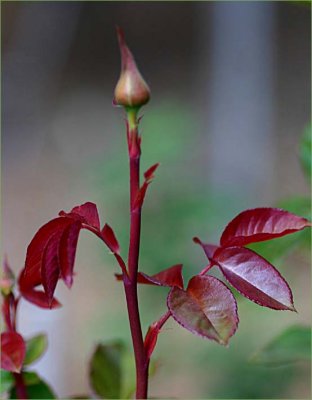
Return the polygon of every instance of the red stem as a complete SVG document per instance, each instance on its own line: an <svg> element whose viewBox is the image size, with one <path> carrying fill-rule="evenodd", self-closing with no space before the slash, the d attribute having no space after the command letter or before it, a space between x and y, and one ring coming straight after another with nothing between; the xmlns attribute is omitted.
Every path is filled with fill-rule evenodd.
<svg viewBox="0 0 312 400"><path fill-rule="evenodd" d="M140 149L136 115L135 113L134 118L129 124L128 138L129 150L130 176L130 238L128 258L128 263L129 279L124 281L125 290L130 327L134 351L136 370L136 399L146 399L148 387L148 371L149 363L144 345L138 304L137 283L137 277L140 243L141 219L141 207L134 207L136 197L140 187ZM132 116L128 114L129 118Z"/></svg>
<svg viewBox="0 0 312 400"><path fill-rule="evenodd" d="M210 263L197 275L202 276L204 275L216 264Z"/></svg>
<svg viewBox="0 0 312 400"><path fill-rule="evenodd" d="M26 388L23 377L22 372L20 373L13 373L14 378L15 380L16 386L15 386L17 398L20 399L28 399Z"/></svg>
<svg viewBox="0 0 312 400"><path fill-rule="evenodd" d="M17 309L20 299L20 295L15 299L14 295L15 294L11 293L7 296L5 296L2 308L6 329L8 331L16 332L17 321ZM12 373L15 381L15 385L16 393L18 399L28 399L26 387L23 377L23 372L18 373Z"/></svg>

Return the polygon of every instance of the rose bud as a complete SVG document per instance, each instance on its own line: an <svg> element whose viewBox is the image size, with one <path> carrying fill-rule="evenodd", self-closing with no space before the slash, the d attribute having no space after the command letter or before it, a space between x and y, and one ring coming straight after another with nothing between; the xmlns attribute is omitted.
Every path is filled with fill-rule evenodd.
<svg viewBox="0 0 312 400"><path fill-rule="evenodd" d="M150 89L140 73L133 56L126 44L123 32L118 26L117 29L117 33L121 55L121 72L120 77L115 89L114 96L114 104L126 107L127 108L139 108L148 102L150 98Z"/></svg>
<svg viewBox="0 0 312 400"><path fill-rule="evenodd" d="M0 289L3 296L5 296L9 295L12 291L15 281L15 276L8 263L7 258L5 258L4 261L3 267L0 278Z"/></svg>

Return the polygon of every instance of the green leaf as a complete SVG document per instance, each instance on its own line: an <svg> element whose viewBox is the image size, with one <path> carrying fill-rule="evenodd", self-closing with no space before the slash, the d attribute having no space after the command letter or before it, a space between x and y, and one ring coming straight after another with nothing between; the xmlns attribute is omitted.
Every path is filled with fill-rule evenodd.
<svg viewBox="0 0 312 400"><path fill-rule="evenodd" d="M311 135L311 124L310 124L306 126L306 127L303 134L300 145L300 158L301 164L309 182L311 182L311 154L312 150Z"/></svg>
<svg viewBox="0 0 312 400"><path fill-rule="evenodd" d="M29 399L55 399L57 398L47 383L43 380L34 372L23 372L23 376L26 387L27 394ZM14 387L10 392L10 399L16 399L17 397L16 392Z"/></svg>
<svg viewBox="0 0 312 400"><path fill-rule="evenodd" d="M269 343L261 350L256 353L249 361L259 364L273 365L273 366L293 363L299 361L311 361L311 327L296 325L287 329Z"/></svg>
<svg viewBox="0 0 312 400"><path fill-rule="evenodd" d="M47 348L48 342L47 343L47 338L45 334L40 334L33 337L26 341L26 354L25 359L23 365L28 365L34 362L43 355Z"/></svg>
<svg viewBox="0 0 312 400"><path fill-rule="evenodd" d="M1 387L0 394L2 394L8 392L14 384L14 380L13 376L11 372L5 370L1 370Z"/></svg>
<svg viewBox="0 0 312 400"><path fill-rule="evenodd" d="M89 374L91 387L95 392L98 395L102 398L111 399L116 399L120 398L122 381L122 355L124 348L121 342L117 341L110 344L98 344L92 357L90 365L90 370Z"/></svg>
<svg viewBox="0 0 312 400"><path fill-rule="evenodd" d="M40 379L36 372L23 372L23 376L24 382L27 386L34 385L40 383Z"/></svg>

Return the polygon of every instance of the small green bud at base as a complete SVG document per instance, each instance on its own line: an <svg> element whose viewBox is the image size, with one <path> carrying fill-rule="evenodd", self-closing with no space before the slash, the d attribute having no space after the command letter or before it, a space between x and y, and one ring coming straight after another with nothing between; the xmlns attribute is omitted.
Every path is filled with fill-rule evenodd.
<svg viewBox="0 0 312 400"><path fill-rule="evenodd" d="M9 265L8 262L7 258L5 256L3 267L0 278L0 289L1 293L3 296L7 296L12 292L14 284L15 284L15 278L14 274Z"/></svg>
<svg viewBox="0 0 312 400"><path fill-rule="evenodd" d="M130 108L138 108L146 104L150 98L150 89L140 73L137 67L133 56L125 42L123 31L117 27L117 33L121 55L121 74L116 86L114 94L114 104Z"/></svg>

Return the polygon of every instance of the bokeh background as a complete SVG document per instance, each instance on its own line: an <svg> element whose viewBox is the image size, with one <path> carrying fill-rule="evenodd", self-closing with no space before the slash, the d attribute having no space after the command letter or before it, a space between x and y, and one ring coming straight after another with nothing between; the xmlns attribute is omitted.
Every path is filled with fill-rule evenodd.
<svg viewBox="0 0 312 400"><path fill-rule="evenodd" d="M205 266L205 257L191 239L195 234L210 242L216 241L227 221L245 208L285 203L292 207L298 205L297 198L306 198L311 190L299 162L300 138L310 119L310 22L310 7L298 2L83 2L2 2L2 199L3 253L7 254L13 269L18 272L23 266L27 246L36 230L63 209L68 211L75 205L91 200L98 205L102 220L113 225L122 246L123 254L127 254L128 226L128 169L122 110L112 107L112 94L119 75L120 63L115 31L116 23L123 28L142 72L152 89L152 101L143 109L143 168L159 161L161 166L147 196L144 208L141 268L149 274L176 263L183 263L185 280ZM310 367L306 362L274 368L251 364L249 360L252 354L289 326L296 324L311 325L311 300L309 255L303 247L287 252L297 242L294 235L279 254L269 254L292 286L298 314L264 309L238 296L240 320L240 328L227 349L191 335L171 320L165 328L155 353L158 367L150 388L151 396L182 398L310 398ZM61 397L88 392L87 363L96 342L119 338L131 344L122 286L115 281L113 273L118 271L113 258L100 243L84 231L79 239L75 284L70 292L61 283L56 294L65 307L55 311L43 311L25 302L20 307L20 330L27 336L41 331L49 333L49 351L35 366ZM164 313L167 288L141 287L140 293L143 328Z"/></svg>

